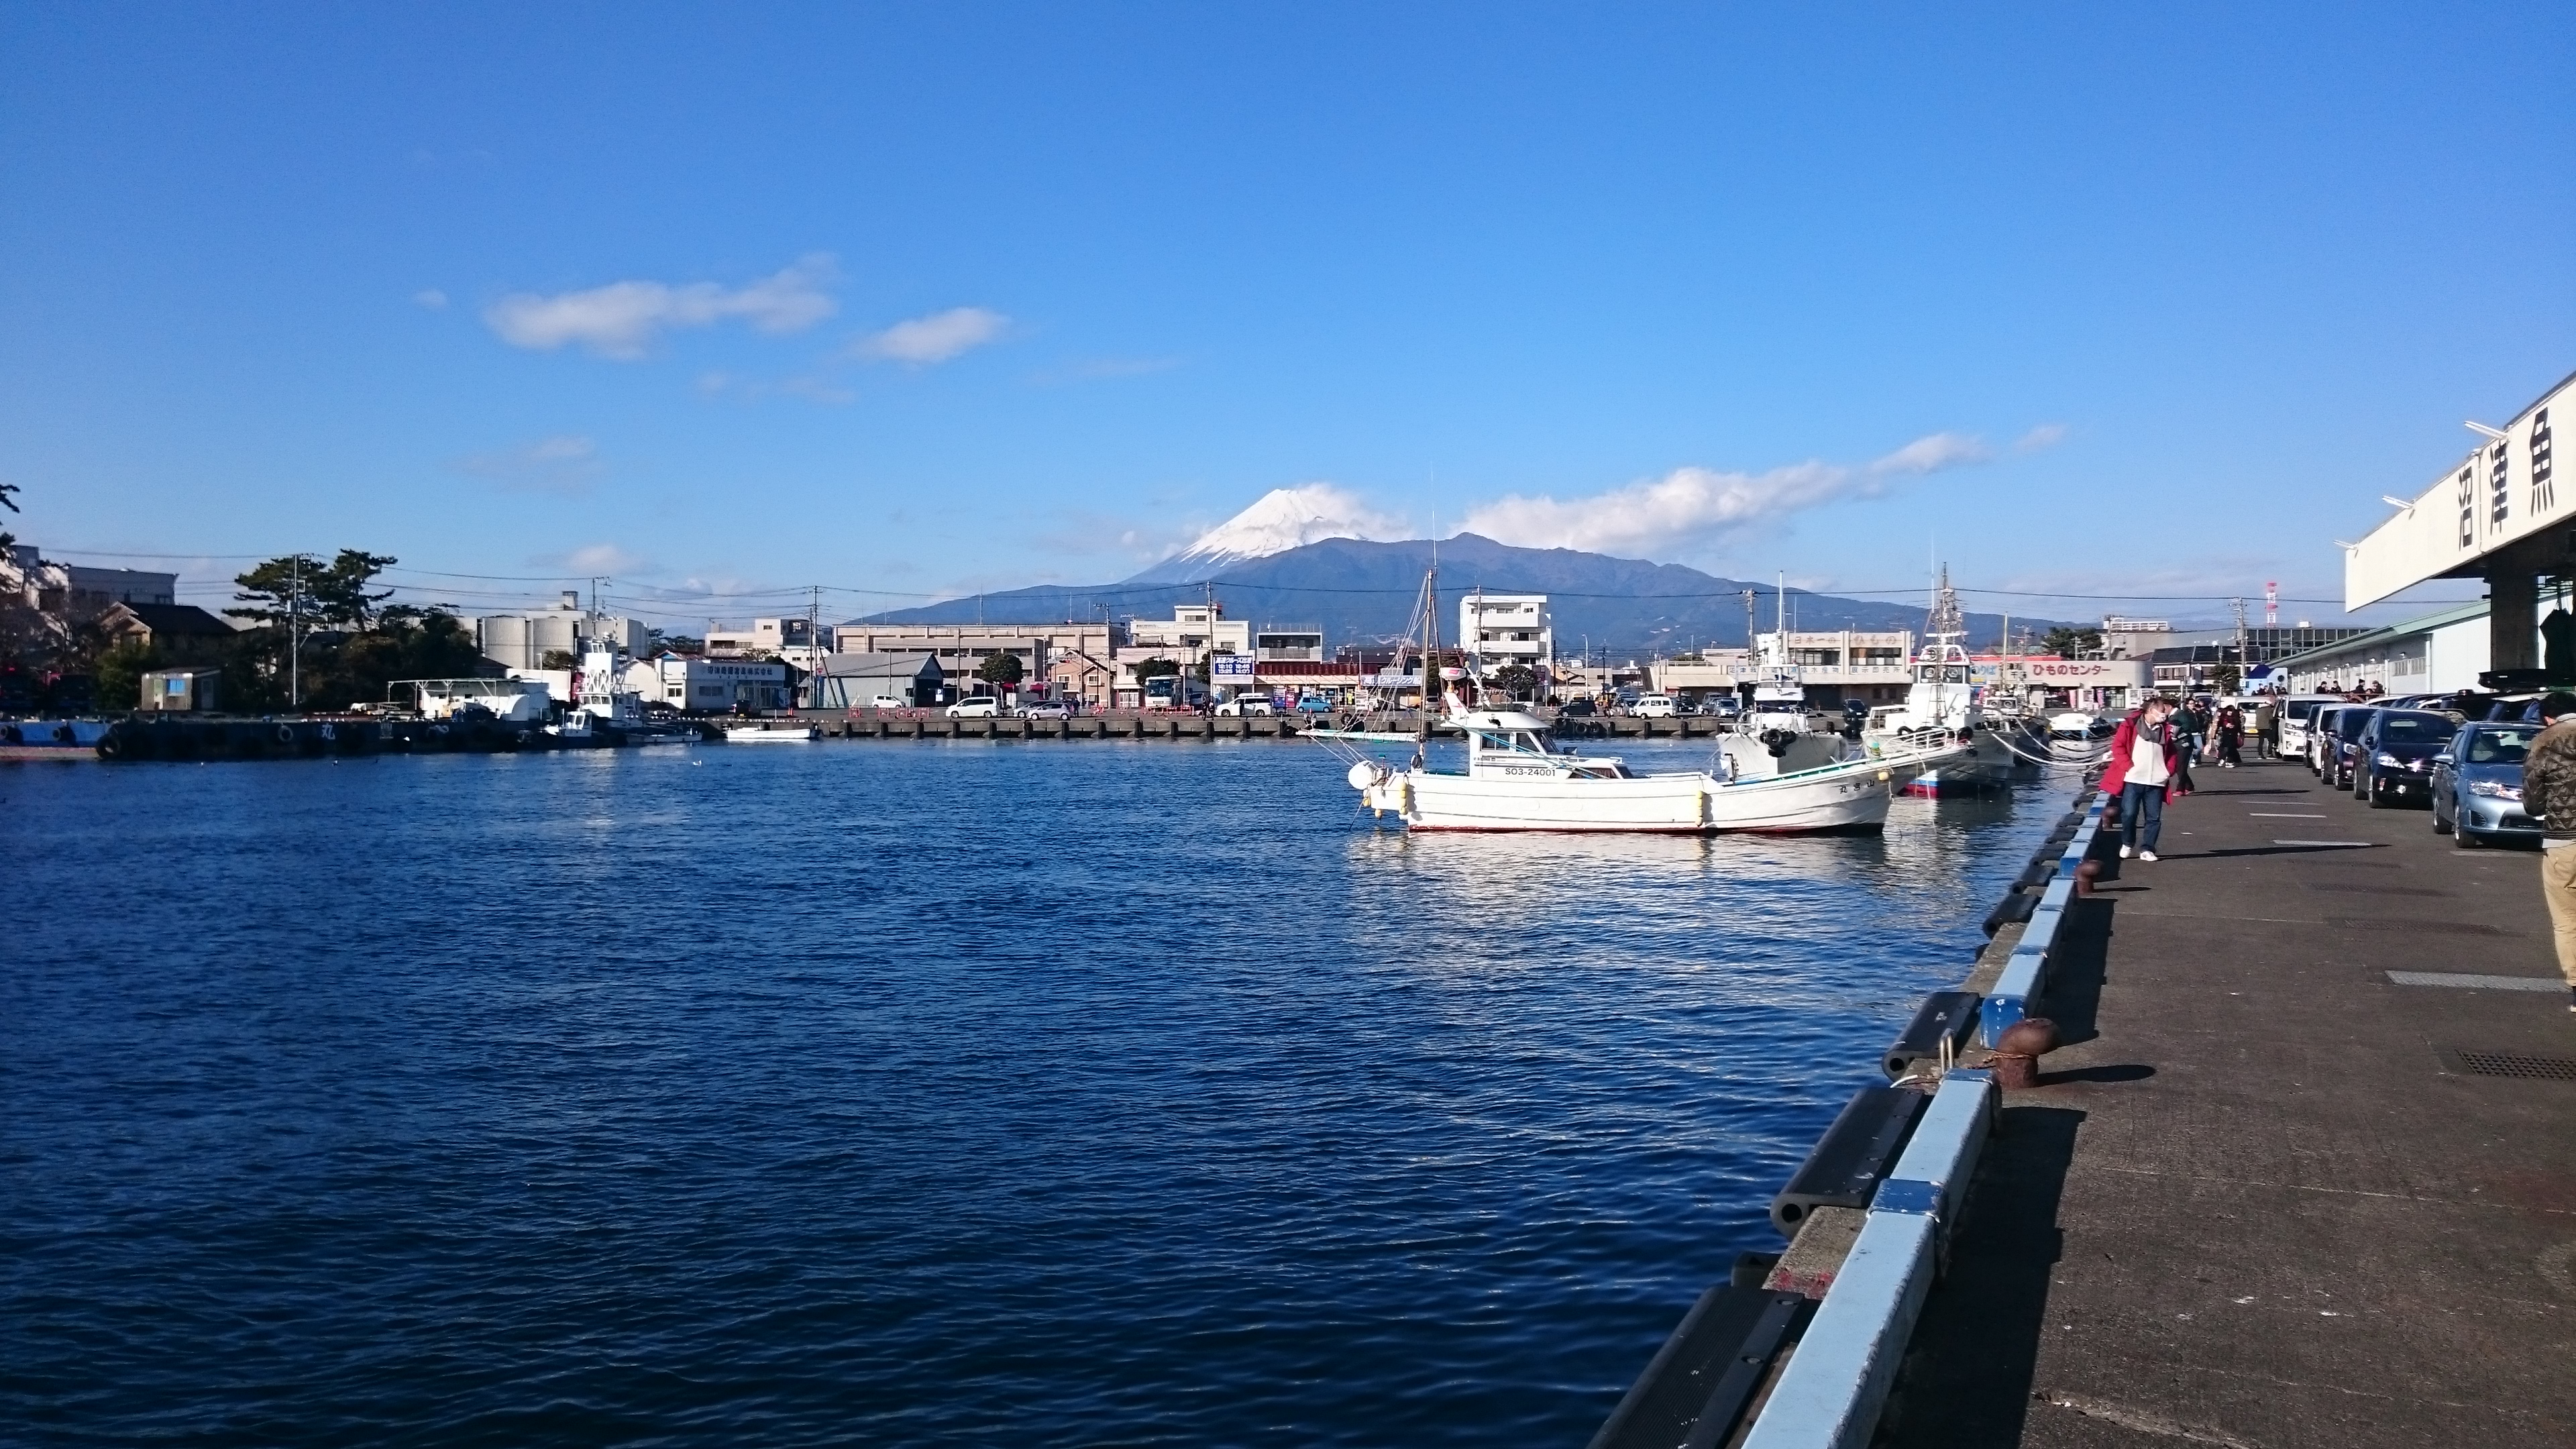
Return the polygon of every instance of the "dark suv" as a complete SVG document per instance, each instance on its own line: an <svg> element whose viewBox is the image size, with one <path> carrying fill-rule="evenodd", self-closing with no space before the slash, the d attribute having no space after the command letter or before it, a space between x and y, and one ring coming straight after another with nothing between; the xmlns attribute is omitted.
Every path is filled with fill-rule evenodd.
<svg viewBox="0 0 2576 1449"><path fill-rule="evenodd" d="M2328 744L2322 773L2331 787L2350 790L2354 786L2356 761L2360 758L2360 740L2371 719L2381 711L2368 706L2347 705L2337 713L2334 723L2334 737Z"/></svg>
<svg viewBox="0 0 2576 1449"><path fill-rule="evenodd" d="M2433 758L2456 734L2459 725L2447 714L2424 710L2380 709L2369 712L2355 750L2354 794L2377 809L2399 802L2431 804L2430 773Z"/></svg>

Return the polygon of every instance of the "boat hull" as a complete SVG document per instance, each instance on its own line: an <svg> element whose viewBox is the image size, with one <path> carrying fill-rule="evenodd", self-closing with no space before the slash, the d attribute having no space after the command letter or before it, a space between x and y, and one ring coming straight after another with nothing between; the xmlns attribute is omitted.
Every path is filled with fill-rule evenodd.
<svg viewBox="0 0 2576 1449"><path fill-rule="evenodd" d="M1975 736L1973 751L1944 758L1937 764L1922 769L1901 781L1898 792L1916 798L1946 798L1990 792L2007 786L2017 773L2036 773L2036 768L2019 756L1992 731L1978 731ZM1887 748L1903 748L1902 742L1892 737L1864 737L1869 742Z"/></svg>
<svg viewBox="0 0 2576 1449"><path fill-rule="evenodd" d="M1433 832L1715 833L1736 831L1778 833L1869 833L1883 827L1891 800L1884 771L1846 770L1817 772L1815 779L1790 777L1729 783L1701 774L1612 779L1486 779L1405 772L1373 791L1372 805L1395 806L1410 830Z"/></svg>

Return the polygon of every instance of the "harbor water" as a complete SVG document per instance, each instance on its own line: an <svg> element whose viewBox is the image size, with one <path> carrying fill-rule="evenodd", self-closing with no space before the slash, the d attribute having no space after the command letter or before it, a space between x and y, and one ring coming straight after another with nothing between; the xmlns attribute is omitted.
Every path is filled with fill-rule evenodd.
<svg viewBox="0 0 2576 1449"><path fill-rule="evenodd" d="M1897 801L1883 838L1405 836L1371 829L1331 756L1309 745L967 742L9 769L11 938L0 989L0 1410L16 1443L222 1445L1581 1444L1694 1296L1746 1249L1777 1250L1766 1204L1922 994L1960 978L1985 914L2062 803L2053 784L1999 800ZM1697 766L1708 745L1619 745L1637 765Z"/></svg>

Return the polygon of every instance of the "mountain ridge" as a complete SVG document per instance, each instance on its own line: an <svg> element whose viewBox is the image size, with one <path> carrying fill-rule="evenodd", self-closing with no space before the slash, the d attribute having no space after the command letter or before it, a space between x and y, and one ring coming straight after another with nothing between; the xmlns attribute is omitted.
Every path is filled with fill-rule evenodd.
<svg viewBox="0 0 2576 1449"><path fill-rule="evenodd" d="M1575 550L1523 548L1463 532L1449 539L1384 542L1335 537L1227 562L1220 574L1196 579L1173 579L1158 566L1113 584L1038 585L869 615L863 622L961 624L1042 623L1167 615L1169 606L1215 595L1231 617L1251 619L1257 629L1311 627L1323 631L1327 647L1390 642L1406 628L1435 549L1439 558L1443 637L1455 634L1458 597L1479 587L1490 593L1547 593L1558 653L1572 657L1588 648L1620 655L1746 645L1745 590L1757 594L1758 628L1773 627L1779 592L1771 583L1723 578L1683 565L1619 558ZM1852 598L1790 588L1787 605L1793 630L1921 631L1926 604ZM1995 612L1967 614L1971 646L1999 640L2003 616ZM2039 629L2064 621L2033 618L2026 621Z"/></svg>

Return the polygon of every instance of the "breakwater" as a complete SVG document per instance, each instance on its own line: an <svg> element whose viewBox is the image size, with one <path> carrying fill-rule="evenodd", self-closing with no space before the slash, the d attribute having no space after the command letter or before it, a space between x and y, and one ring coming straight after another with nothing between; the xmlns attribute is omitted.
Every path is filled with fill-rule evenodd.
<svg viewBox="0 0 2576 1449"><path fill-rule="evenodd" d="M1746 1253L1725 1280L1704 1291L1591 1441L1593 1449L1664 1449L1678 1444L1769 1449L1845 1449L1870 1443L1904 1360L1912 1331L1965 1207L1976 1164L1993 1124L2001 1083L2030 1087L2036 1055L2054 1045L2053 1026L2030 1017L2058 954L2060 932L2079 888L2089 888L2103 806L2089 791L2039 845L1986 926L1991 939L1965 983L1927 995L1877 1061L1887 1083L1859 1088L1771 1202L1771 1221L1790 1241L1781 1254Z"/></svg>
<svg viewBox="0 0 2576 1449"><path fill-rule="evenodd" d="M538 727L486 719L428 720L349 715L249 718L179 715L137 715L108 725L96 748L100 757L123 762L286 759L401 753L512 753L563 748L602 748L624 743L611 730L570 744ZM1120 711L1061 719L947 716L941 710L782 714L766 718L813 724L827 740L1157 740L1174 742L1254 739L1291 740L1324 723L1305 717L1214 717L1191 714ZM1713 738L1727 728L1714 718L1562 718L1556 731L1568 739L1615 738L1651 741ZM1330 727L1420 735L1425 727L1418 713L1330 719ZM755 722L717 717L692 717L673 726L706 743L721 742L725 725ZM1433 735L1455 733L1434 725ZM678 742L662 734L654 742Z"/></svg>

